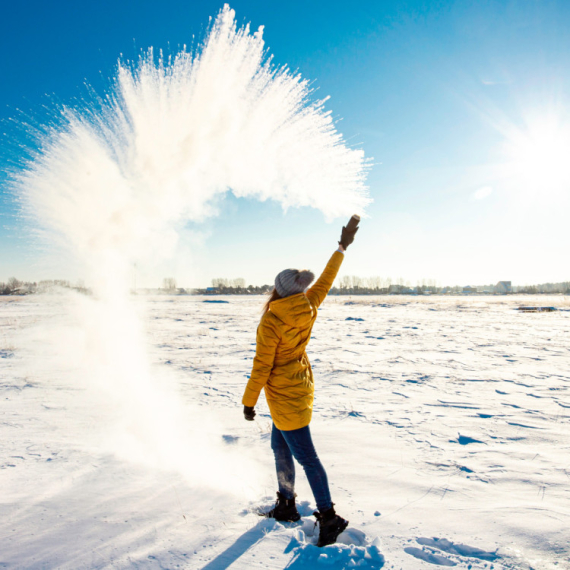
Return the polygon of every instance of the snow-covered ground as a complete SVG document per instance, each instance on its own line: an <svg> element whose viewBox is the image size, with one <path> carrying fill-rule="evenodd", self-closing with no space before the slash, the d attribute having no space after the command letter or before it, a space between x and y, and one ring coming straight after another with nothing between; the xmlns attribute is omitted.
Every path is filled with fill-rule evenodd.
<svg viewBox="0 0 570 570"><path fill-rule="evenodd" d="M259 518L252 510L272 503L276 486L269 440L270 419L263 397L256 423L244 422L240 402L255 350L255 333L262 297L155 297L134 299L146 327L154 384L137 386L137 381L104 383L99 362L86 360L93 343L69 308L78 300L60 295L0 299L0 568L201 568L209 570L267 568L378 568L415 570L439 565L478 569L570 569L570 303L562 297L487 298L329 297L322 307L309 349L316 380L316 400L312 427L315 443L327 470L337 511L351 521L339 544L318 550L313 544L312 494L300 469L297 488L303 520L287 526ZM557 306L560 312L520 314L515 310L519 304Z"/></svg>

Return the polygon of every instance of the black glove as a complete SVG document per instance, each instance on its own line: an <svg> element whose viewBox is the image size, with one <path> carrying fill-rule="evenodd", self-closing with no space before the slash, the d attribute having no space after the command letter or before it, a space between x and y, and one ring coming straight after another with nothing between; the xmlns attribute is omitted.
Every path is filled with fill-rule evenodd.
<svg viewBox="0 0 570 570"><path fill-rule="evenodd" d="M341 237L340 241L338 243L346 250L349 245L354 241L354 237L359 228L355 227L354 229L350 229L345 226L343 226Z"/></svg>
<svg viewBox="0 0 570 570"><path fill-rule="evenodd" d="M256 415L256 413L253 407L244 406L244 411L243 411L245 419L248 421L253 421Z"/></svg>

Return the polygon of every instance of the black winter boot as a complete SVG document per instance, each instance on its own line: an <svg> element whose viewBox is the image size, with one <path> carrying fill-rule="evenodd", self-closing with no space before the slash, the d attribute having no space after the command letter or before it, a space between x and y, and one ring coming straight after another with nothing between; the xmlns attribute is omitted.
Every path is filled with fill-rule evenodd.
<svg viewBox="0 0 570 570"><path fill-rule="evenodd" d="M273 518L278 521L283 522L297 522L301 517L296 507L295 498L291 499L286 499L281 493L277 492L277 500L275 506L270 510L266 512L260 512L259 515L268 518Z"/></svg>
<svg viewBox="0 0 570 570"><path fill-rule="evenodd" d="M322 512L317 511L313 513L319 524L319 536L317 546L321 547L335 543L338 537L348 526L349 522L336 514L333 506L329 509L321 513Z"/></svg>

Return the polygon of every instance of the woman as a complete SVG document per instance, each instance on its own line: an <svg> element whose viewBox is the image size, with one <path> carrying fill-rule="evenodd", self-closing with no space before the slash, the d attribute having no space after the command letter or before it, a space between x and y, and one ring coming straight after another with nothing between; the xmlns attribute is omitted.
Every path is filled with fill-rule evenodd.
<svg viewBox="0 0 570 570"><path fill-rule="evenodd" d="M338 250L334 252L323 273L313 286L306 290L315 277L310 271L284 270L276 276L274 288L267 303L257 331L257 345L252 372L243 396L244 414L246 420L252 421L256 414L254 409L260 393L264 388L273 421L271 443L275 458L278 483L277 501L275 507L263 515L281 521L295 522L300 519L295 503L295 469L293 457L303 466L318 508L314 514L319 522L319 534L318 547L336 542L337 536L349 525L347 521L335 513L331 497L326 473L316 453L309 429L312 413L314 390L313 374L306 350L317 315L317 310L330 290L343 260L345 250L353 241L359 219L356 215L343 230Z"/></svg>

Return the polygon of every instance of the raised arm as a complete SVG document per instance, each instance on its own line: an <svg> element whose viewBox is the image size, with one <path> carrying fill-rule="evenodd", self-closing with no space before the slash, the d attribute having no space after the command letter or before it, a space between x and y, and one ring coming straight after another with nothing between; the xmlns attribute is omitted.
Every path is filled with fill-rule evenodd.
<svg viewBox="0 0 570 570"><path fill-rule="evenodd" d="M341 245L338 250L334 252L323 272L311 288L306 293L307 297L313 306L315 306L317 309L324 300L333 284L344 258L344 253L341 249Z"/></svg>
<svg viewBox="0 0 570 570"><path fill-rule="evenodd" d="M346 248L353 242L355 234L358 230L358 224L361 218L355 215L350 220L346 227L343 227L338 249L329 260L325 269L319 278L306 294L311 304L318 308L323 301L330 290L341 266Z"/></svg>
<svg viewBox="0 0 570 570"><path fill-rule="evenodd" d="M243 396L242 403L244 406L253 408L256 404L261 391L266 384L268 380L273 367L276 349L280 339L279 335L277 330L271 321L271 315L266 313L257 329L256 349L256 353L251 374Z"/></svg>

